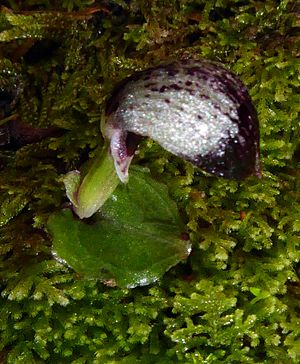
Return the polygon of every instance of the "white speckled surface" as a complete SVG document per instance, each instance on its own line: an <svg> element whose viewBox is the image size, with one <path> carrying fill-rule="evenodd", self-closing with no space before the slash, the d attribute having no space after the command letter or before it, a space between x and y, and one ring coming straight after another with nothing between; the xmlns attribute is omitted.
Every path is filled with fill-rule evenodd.
<svg viewBox="0 0 300 364"><path fill-rule="evenodd" d="M128 132L152 138L168 151L191 161L198 165L208 156L214 155L218 157L220 166L224 163L219 158L225 158L226 148L230 145L232 155L233 145L237 148L243 149L254 125L254 134L253 142L257 144L258 128L256 115L247 91L241 81L231 73L213 62L188 60L190 61L178 61L141 72L128 79L111 99L112 111L108 111L106 129L106 135L111 141L111 150L116 163L116 168L120 169L120 165L124 165L126 151L122 150L122 139L124 144ZM211 166L208 170L223 177L224 173Z"/></svg>

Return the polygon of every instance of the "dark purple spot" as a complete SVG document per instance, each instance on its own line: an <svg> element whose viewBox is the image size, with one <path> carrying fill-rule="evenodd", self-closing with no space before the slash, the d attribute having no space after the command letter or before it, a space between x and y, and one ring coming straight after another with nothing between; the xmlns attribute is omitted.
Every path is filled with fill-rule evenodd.
<svg viewBox="0 0 300 364"><path fill-rule="evenodd" d="M190 81L186 81L185 84L187 86L191 86L192 84L192 82Z"/></svg>
<svg viewBox="0 0 300 364"><path fill-rule="evenodd" d="M143 138L143 137L138 135L131 132L128 132L126 139L126 146L127 154L128 156L132 156L135 152L138 146L138 145Z"/></svg>
<svg viewBox="0 0 300 364"><path fill-rule="evenodd" d="M169 104L170 102L170 100L169 99L165 99L164 101Z"/></svg>
<svg viewBox="0 0 300 364"><path fill-rule="evenodd" d="M209 69L207 68L202 68L195 66L187 68L186 69L186 74L188 75L197 77L198 80L203 81L203 80L205 81L209 79L212 75Z"/></svg>
<svg viewBox="0 0 300 364"><path fill-rule="evenodd" d="M166 89L167 91L168 87L164 85L164 86L161 87L159 91L161 93L165 92Z"/></svg>
<svg viewBox="0 0 300 364"><path fill-rule="evenodd" d="M191 67L187 68L187 74L193 76L194 76L194 75L199 73L199 67Z"/></svg>
<svg viewBox="0 0 300 364"><path fill-rule="evenodd" d="M173 83L175 84L171 84L170 87L171 88L177 91L181 90L183 88L181 87L177 84Z"/></svg>
<svg viewBox="0 0 300 364"><path fill-rule="evenodd" d="M215 73L212 77L211 82L213 82L216 89L224 93L228 97L236 104L241 104L242 102L251 103L251 101L246 88L243 84L234 74L227 70L220 68L218 73Z"/></svg>
<svg viewBox="0 0 300 364"><path fill-rule="evenodd" d="M199 76L198 74L198 79L202 81L207 81L209 78L209 76L205 74L200 74Z"/></svg>
<svg viewBox="0 0 300 364"><path fill-rule="evenodd" d="M193 89L186 89L188 88L184 89L191 95L192 95L192 96L196 94L196 91Z"/></svg>
<svg viewBox="0 0 300 364"><path fill-rule="evenodd" d="M175 77L178 72L178 70L174 69L168 69L167 73L168 71L168 76Z"/></svg>
<svg viewBox="0 0 300 364"><path fill-rule="evenodd" d="M209 99L209 96L205 95L206 94L201 94L200 97L201 98L205 99Z"/></svg>
<svg viewBox="0 0 300 364"><path fill-rule="evenodd" d="M198 119L201 120L202 120L202 116L201 115L197 115Z"/></svg>
<svg viewBox="0 0 300 364"><path fill-rule="evenodd" d="M156 87L152 87L150 90L153 92L157 92L160 90Z"/></svg>

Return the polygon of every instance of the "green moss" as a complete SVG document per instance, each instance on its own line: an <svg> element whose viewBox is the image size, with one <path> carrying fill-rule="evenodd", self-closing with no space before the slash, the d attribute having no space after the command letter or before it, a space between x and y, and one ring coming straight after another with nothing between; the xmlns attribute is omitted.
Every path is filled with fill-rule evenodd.
<svg viewBox="0 0 300 364"><path fill-rule="evenodd" d="M299 204L299 110L299 10L293 0L243 1L229 0L211 1L139 1L113 1L99 6L99 13L92 15L87 10L88 1L38 1L5 1L15 12L3 11L0 17L0 87L17 83L20 90L19 102L14 111L22 121L37 127L55 126L66 130L61 135L23 146L16 151L0 149L0 291L0 339L1 361L9 363L237 363L298 363L300 359L299 298L300 219ZM258 111L261 128L263 180L249 179L244 182L229 181L206 176L197 169L169 154L151 141L144 142L135 162L149 167L153 175L166 184L182 213L193 244L193 251L187 264L175 267L158 283L150 287L127 290L106 287L95 281L86 281L51 257L51 241L45 229L45 223L50 213L60 208L66 200L61 176L68 171L80 167L102 142L99 128L100 118L106 99L117 82L133 72L173 57L183 57L188 55L202 56L222 61L239 75L248 87ZM65 10L82 12L60 13Z"/></svg>

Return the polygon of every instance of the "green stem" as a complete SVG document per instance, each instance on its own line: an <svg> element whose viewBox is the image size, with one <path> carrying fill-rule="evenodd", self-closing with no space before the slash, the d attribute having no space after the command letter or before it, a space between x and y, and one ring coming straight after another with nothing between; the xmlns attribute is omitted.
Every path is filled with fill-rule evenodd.
<svg viewBox="0 0 300 364"><path fill-rule="evenodd" d="M14 113L16 114L13 114L7 117L0 120L0 126L4 125L6 123L11 120L15 119L18 114Z"/></svg>
<svg viewBox="0 0 300 364"><path fill-rule="evenodd" d="M67 195L72 203L74 212L81 218L88 218L98 211L105 202L111 195L119 183L119 179L115 171L114 163L107 146L105 146L100 155L95 157L86 175L80 184L80 175L78 171L69 172L63 179L65 184Z"/></svg>

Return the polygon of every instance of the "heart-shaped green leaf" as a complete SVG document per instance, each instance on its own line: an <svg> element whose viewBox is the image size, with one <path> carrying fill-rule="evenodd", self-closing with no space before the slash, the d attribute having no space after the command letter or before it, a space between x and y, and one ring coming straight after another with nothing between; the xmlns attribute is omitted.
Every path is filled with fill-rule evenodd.
<svg viewBox="0 0 300 364"><path fill-rule="evenodd" d="M190 251L190 243L179 238L183 228L176 205L170 198L166 186L153 180L145 170L136 169L131 171L129 183L125 185L119 185L113 194L102 207L100 211L89 220L81 221L75 218L70 210L64 210L52 215L49 220L48 227L53 237L53 249L55 256L63 260L76 271L89 278L98 278L110 284L122 287L132 287L149 284L157 280L170 268L187 257Z"/></svg>

